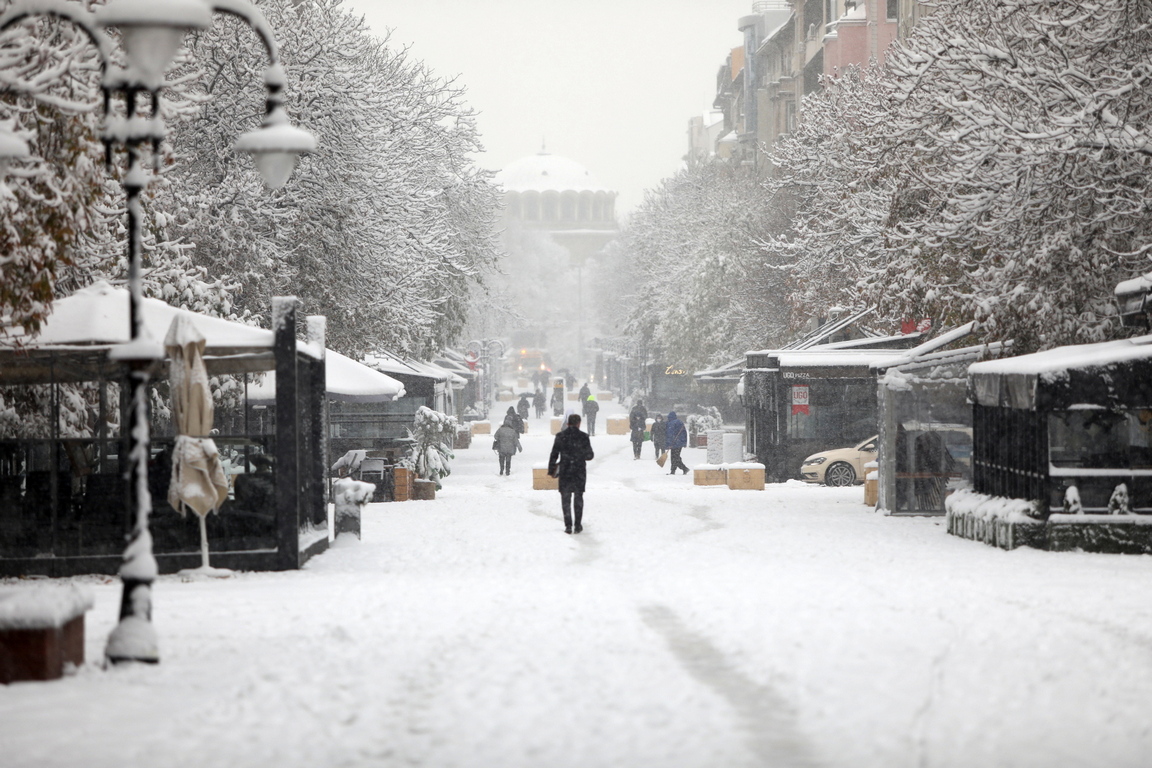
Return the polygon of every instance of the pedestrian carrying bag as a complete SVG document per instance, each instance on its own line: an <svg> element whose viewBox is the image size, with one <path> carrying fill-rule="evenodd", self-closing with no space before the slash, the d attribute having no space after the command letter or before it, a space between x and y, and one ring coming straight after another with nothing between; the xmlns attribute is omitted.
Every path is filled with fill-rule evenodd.
<svg viewBox="0 0 1152 768"><path fill-rule="evenodd" d="M658 459L656 460L658 465L662 468L665 464L670 453L666 450L666 451L662 452Z"/></svg>

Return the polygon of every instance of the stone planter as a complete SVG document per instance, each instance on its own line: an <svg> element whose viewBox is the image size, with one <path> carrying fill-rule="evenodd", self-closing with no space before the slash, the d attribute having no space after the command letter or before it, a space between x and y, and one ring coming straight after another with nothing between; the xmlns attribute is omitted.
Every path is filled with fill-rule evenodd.
<svg viewBox="0 0 1152 768"><path fill-rule="evenodd" d="M48 586L23 587L0 590L0 683L28 680L51 680L61 678L67 666L78 666L84 664L84 613L94 605L90 592L70 584L66 587Z"/></svg>
<svg viewBox="0 0 1152 768"><path fill-rule="evenodd" d="M436 492L436 482L429 480L418 479L413 482L412 500L434 500Z"/></svg>

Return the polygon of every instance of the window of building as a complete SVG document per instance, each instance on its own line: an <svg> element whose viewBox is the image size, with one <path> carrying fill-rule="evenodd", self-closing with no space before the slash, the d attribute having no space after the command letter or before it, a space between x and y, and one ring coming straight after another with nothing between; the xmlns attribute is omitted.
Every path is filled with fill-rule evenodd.
<svg viewBox="0 0 1152 768"><path fill-rule="evenodd" d="M897 21L899 17L899 0L886 0L886 17L888 21Z"/></svg>

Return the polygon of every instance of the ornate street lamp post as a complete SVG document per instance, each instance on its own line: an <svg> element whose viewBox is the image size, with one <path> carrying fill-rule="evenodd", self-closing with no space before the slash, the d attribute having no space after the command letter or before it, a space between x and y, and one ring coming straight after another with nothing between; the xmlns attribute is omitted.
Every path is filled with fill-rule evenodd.
<svg viewBox="0 0 1152 768"><path fill-rule="evenodd" d="M283 109L284 75L270 27L260 11L245 0L114 0L93 14L70 0L17 0L0 19L0 32L30 17L47 16L68 20L84 32L96 47L101 63L104 125L101 135L108 167L120 147L128 157L122 184L127 198L127 236L130 342L113 350L110 357L126 364L131 401L127 431L128 455L128 497L134 523L120 571L123 587L119 624L109 638L105 651L108 661L159 662L158 646L151 622L151 586L158 572L148 525L152 505L147 476L150 445L147 391L150 375L164 354L159 342L149 337L142 323L140 196L151 178L141 161L142 149L149 144L157 167L166 130L160 115L160 96L166 71L188 32L209 27L214 11L241 17L260 37L268 54L266 115L262 126L240 137L235 149L252 154L268 186L278 188L287 181L299 155L315 149L315 140L309 133L291 126ZM28 156L27 144L0 126L0 185L7 166ZM119 29L126 67L114 65L112 39L104 30ZM113 95L123 98L124 115L114 113ZM141 96L147 95L147 111L141 115Z"/></svg>

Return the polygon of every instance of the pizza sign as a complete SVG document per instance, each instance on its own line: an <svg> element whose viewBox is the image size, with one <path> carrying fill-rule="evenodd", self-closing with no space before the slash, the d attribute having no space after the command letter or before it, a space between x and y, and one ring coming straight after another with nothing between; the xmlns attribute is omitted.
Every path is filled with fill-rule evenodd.
<svg viewBox="0 0 1152 768"><path fill-rule="evenodd" d="M806 385L794 385L792 388L792 415L800 414L810 415L809 404L809 387Z"/></svg>

